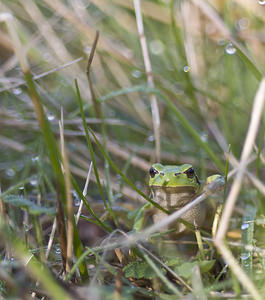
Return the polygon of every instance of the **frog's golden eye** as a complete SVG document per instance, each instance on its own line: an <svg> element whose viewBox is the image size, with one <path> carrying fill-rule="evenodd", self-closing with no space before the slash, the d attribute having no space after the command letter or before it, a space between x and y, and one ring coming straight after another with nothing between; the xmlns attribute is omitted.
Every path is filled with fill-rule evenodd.
<svg viewBox="0 0 265 300"><path fill-rule="evenodd" d="M195 174L195 172L193 168L192 167L190 168L184 172L187 176L189 178L193 178Z"/></svg>
<svg viewBox="0 0 265 300"><path fill-rule="evenodd" d="M149 171L150 176L153 178L155 177L155 175L159 173L157 170L152 167L151 167Z"/></svg>

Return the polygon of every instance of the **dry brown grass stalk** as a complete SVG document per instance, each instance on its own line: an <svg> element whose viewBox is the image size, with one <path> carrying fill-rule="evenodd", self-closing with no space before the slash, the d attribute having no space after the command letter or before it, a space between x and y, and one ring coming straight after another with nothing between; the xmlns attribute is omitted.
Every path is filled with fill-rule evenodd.
<svg viewBox="0 0 265 300"><path fill-rule="evenodd" d="M142 52L147 78L148 86L152 88L154 88L154 82L153 80L151 64L148 51L147 45L146 38L144 34L144 29L141 10L140 1L138 0L134 0L134 4L136 19L139 35L141 46ZM155 140L155 148L156 162L160 162L161 151L160 132L160 122L159 109L156 97L154 94L150 94L150 98L151 106L153 121L153 125Z"/></svg>
<svg viewBox="0 0 265 300"><path fill-rule="evenodd" d="M253 105L249 126L241 156L239 164L239 168L229 194L227 198L223 213L221 218L216 236L214 242L223 257L231 267L232 271L236 274L238 279L241 283L248 291L252 295L254 299L262 299L262 298L257 289L253 283L239 265L229 249L225 244L224 239L229 225L229 221L232 215L236 201L240 191L243 180L246 170L247 165L246 163L253 149L256 137L262 116L265 99L265 79L263 79L260 84L259 88L256 94Z"/></svg>

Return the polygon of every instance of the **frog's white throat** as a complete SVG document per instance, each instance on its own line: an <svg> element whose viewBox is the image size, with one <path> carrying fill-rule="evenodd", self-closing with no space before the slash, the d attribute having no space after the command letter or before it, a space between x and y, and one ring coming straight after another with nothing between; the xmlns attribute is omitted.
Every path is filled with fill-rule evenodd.
<svg viewBox="0 0 265 300"><path fill-rule="evenodd" d="M157 187L153 186L152 189L153 199L163 207L169 211L173 211L177 210L193 200L198 194L198 190L194 187L190 186L180 187Z"/></svg>

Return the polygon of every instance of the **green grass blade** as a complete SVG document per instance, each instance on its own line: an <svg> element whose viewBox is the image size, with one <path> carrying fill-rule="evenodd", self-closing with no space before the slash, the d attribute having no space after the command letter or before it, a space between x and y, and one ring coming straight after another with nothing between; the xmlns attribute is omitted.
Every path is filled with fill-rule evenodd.
<svg viewBox="0 0 265 300"><path fill-rule="evenodd" d="M156 207L166 213L168 213L167 210L162 207L157 203L148 197L133 184L120 170L111 159L108 154L104 151L104 149L98 140L92 129L89 127L87 127L90 132L92 135L98 147L105 158L106 158L110 165L115 171L115 172L119 174L126 183L130 186L140 195L155 206Z"/></svg>
<svg viewBox="0 0 265 300"><path fill-rule="evenodd" d="M253 74L259 82L261 81L264 75L263 74L254 63L237 45L234 46L236 47L238 56L241 58L248 68Z"/></svg>
<svg viewBox="0 0 265 300"><path fill-rule="evenodd" d="M78 195L82 200L86 206L91 215L95 218L96 222L95 223L102 227L109 232L113 231L112 230L112 229L102 222L97 216L87 201L87 200L84 196L78 185L72 176L72 182L73 186L75 189Z"/></svg>
<svg viewBox="0 0 265 300"><path fill-rule="evenodd" d="M78 85L77 80L75 80L75 84L77 95L78 102L80 110L81 116L83 123L83 125L85 132L86 139L90 154L92 162L93 162L93 167L96 179L100 194L104 203L104 205L107 210L110 214L111 216L112 212L106 201L103 189L102 188L98 172L96 163L95 156L91 140L90 139L89 133L88 131L88 127L85 120L85 116L83 108L83 105L81 97L80 92Z"/></svg>

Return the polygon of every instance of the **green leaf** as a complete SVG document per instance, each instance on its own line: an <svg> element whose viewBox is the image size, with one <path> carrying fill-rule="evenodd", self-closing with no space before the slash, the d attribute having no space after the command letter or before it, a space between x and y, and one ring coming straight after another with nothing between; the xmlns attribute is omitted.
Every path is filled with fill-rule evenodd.
<svg viewBox="0 0 265 300"><path fill-rule="evenodd" d="M34 203L22 196L14 195L7 195L3 197L3 201L16 207L17 207L28 210L29 213L33 215L47 214L48 215L55 215L56 212L55 208L49 208L40 206Z"/></svg>
<svg viewBox="0 0 265 300"><path fill-rule="evenodd" d="M211 269L214 265L215 264L215 260L206 260L202 261L198 261L200 262L198 263L201 271L203 273L205 273L211 270Z"/></svg>
<svg viewBox="0 0 265 300"><path fill-rule="evenodd" d="M140 208L137 212L136 216L135 217L133 228L136 232L141 231L139 230L143 229L143 225L145 218L145 211L149 209L152 205L150 203L146 203L145 205Z"/></svg>
<svg viewBox="0 0 265 300"><path fill-rule="evenodd" d="M147 279L151 279L156 276L156 273L154 271L146 261L134 261L123 268L124 273L126 278L132 277L136 279L144 278ZM165 274L165 270L163 269L161 269L161 271L164 275Z"/></svg>
<svg viewBox="0 0 265 300"><path fill-rule="evenodd" d="M215 260L203 260L205 261L193 262L186 262L179 266L175 268L175 270L179 276L183 277L183 278L187 279L191 278L194 266L199 265L201 272L204 273L208 272L213 266L215 262Z"/></svg>
<svg viewBox="0 0 265 300"><path fill-rule="evenodd" d="M178 275L186 279L187 279L191 278L192 274L192 270L195 265L197 265L197 262L186 262L181 265L175 268L176 271Z"/></svg>
<svg viewBox="0 0 265 300"><path fill-rule="evenodd" d="M180 258L178 257L174 257L176 258L170 258L166 261L166 265L172 267L176 266L180 264Z"/></svg>

